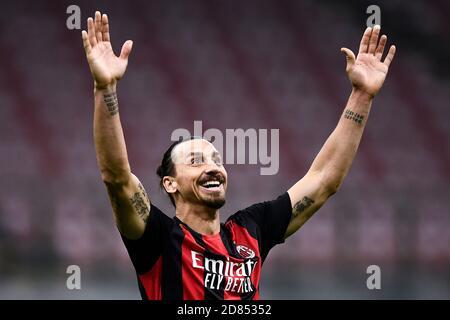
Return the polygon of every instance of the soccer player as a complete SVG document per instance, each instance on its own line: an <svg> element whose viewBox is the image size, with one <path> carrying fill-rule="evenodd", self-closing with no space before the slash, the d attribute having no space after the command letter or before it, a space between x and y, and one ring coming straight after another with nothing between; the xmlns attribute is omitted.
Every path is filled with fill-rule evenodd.
<svg viewBox="0 0 450 320"><path fill-rule="evenodd" d="M221 224L219 210L224 205L228 178L220 155L211 143L202 139L193 139L173 143L165 153L157 172L161 179L161 187L166 191L175 207L175 215L172 219L159 210L150 200L143 186L130 169L124 137L120 121L116 89L117 83L124 75L133 43L129 40L125 42L118 57L113 52L110 41L108 16L97 11L94 18L87 19L88 31L82 31L82 39L89 66L94 79L95 108L94 115L94 137L97 159L102 178L107 188L116 223L136 271L142 299L258 299L261 267L271 248L280 243L295 232L337 191L348 171L354 158L366 124L374 97L382 86L395 53L396 48L392 45L383 61L382 57L388 38L384 35L380 36L380 27L367 28L363 34L357 57L350 49L342 48L347 60L346 71L352 85L352 91L337 126L328 138L304 177L276 199L255 204L232 215L225 223Z"/></svg>

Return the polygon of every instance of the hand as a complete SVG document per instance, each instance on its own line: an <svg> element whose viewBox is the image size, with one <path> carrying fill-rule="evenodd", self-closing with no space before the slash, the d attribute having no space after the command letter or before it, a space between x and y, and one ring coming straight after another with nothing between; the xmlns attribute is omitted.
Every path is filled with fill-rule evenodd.
<svg viewBox="0 0 450 320"><path fill-rule="evenodd" d="M354 89L367 93L370 97L374 97L381 88L385 80L390 65L394 57L397 48L393 45L391 46L387 55L383 62L381 60L387 40L387 36L385 35L381 36L379 43L380 26L377 25L373 28L367 28L364 33L361 41L358 55L355 60L355 54L348 48L342 48L341 52L345 53L347 61L346 71Z"/></svg>
<svg viewBox="0 0 450 320"><path fill-rule="evenodd" d="M88 33L83 29L82 34L83 44L90 69L94 79L96 89L103 89L109 86L114 85L122 78L126 70L129 54L131 53L133 41L129 40L124 43L122 47L120 56L118 58L114 53L110 41L108 18L106 14L101 15L100 11L96 11L95 16L95 22L90 16L87 21L88 27Z"/></svg>

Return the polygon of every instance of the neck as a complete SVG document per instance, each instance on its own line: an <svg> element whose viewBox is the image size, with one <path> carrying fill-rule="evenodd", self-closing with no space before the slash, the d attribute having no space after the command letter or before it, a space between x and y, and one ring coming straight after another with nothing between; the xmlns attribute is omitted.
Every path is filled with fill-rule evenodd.
<svg viewBox="0 0 450 320"><path fill-rule="evenodd" d="M214 235L220 233L220 222L219 209L214 209L206 207L203 205L188 203L178 203L176 209L176 215L183 223L187 224L190 228L199 233L205 235Z"/></svg>

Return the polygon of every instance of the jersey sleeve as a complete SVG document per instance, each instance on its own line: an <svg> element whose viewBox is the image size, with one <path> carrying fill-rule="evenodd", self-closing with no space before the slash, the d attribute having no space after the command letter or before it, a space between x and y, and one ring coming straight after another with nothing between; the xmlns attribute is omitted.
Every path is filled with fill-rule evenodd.
<svg viewBox="0 0 450 320"><path fill-rule="evenodd" d="M171 219L155 206L151 204L149 217L143 234L139 239L133 240L127 238L121 233L121 237L137 273L142 274L150 270L159 258L166 243L167 243L170 230L173 220Z"/></svg>
<svg viewBox="0 0 450 320"><path fill-rule="evenodd" d="M276 245L284 242L284 235L291 219L292 209L291 200L289 195L286 191L284 194L280 195L277 199L254 204L249 207L239 211L229 219L233 219L238 223L246 227L249 231L257 236L260 244L261 258L265 259L269 251Z"/></svg>

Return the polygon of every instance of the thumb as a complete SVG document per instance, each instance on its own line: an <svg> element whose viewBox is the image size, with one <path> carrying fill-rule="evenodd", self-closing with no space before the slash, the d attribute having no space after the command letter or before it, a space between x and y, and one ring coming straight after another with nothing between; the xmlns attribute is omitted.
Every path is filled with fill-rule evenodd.
<svg viewBox="0 0 450 320"><path fill-rule="evenodd" d="M355 56L353 52L350 49L346 48L341 48L341 52L342 52L346 55L347 67L347 71L355 62Z"/></svg>
<svg viewBox="0 0 450 320"><path fill-rule="evenodd" d="M133 42L134 41L128 40L123 44L120 55L121 60L122 59L128 60L128 58L132 50Z"/></svg>

